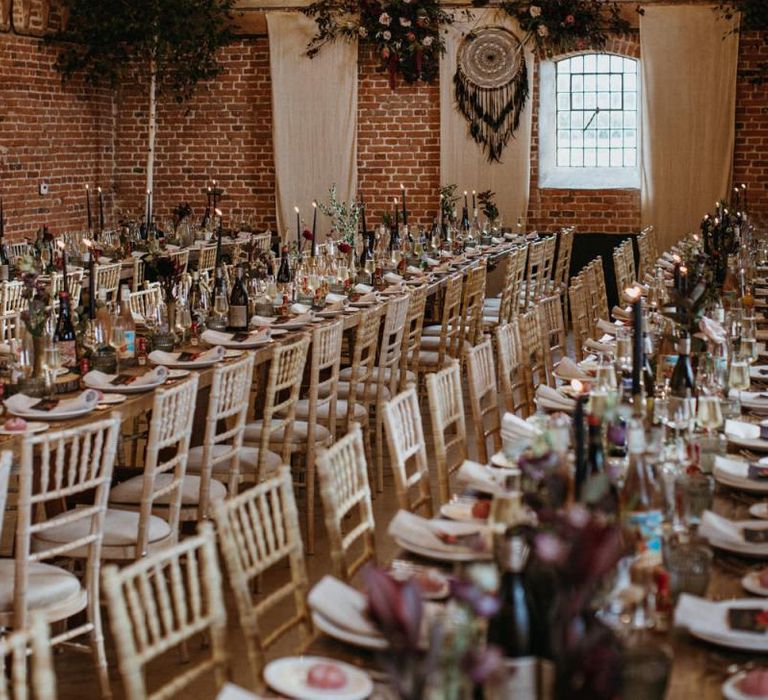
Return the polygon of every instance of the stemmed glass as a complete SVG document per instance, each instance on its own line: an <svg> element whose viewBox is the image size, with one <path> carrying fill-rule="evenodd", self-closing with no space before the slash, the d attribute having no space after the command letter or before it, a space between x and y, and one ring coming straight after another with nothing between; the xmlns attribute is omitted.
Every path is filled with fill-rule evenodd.
<svg viewBox="0 0 768 700"><path fill-rule="evenodd" d="M703 395L698 398L697 421L697 425L709 435L723 425L723 417L721 407L720 398L716 395Z"/></svg>
<svg viewBox="0 0 768 700"><path fill-rule="evenodd" d="M749 362L739 354L739 356L733 358L731 364L729 375L729 382L730 388L736 390L738 398L739 404L741 403L741 392L749 389L750 385L750 379Z"/></svg>
<svg viewBox="0 0 768 700"><path fill-rule="evenodd" d="M44 361L44 365L46 377L46 386L49 396L53 396L54 393L55 379L62 364L61 354L58 347L55 342L50 342L45 346Z"/></svg>
<svg viewBox="0 0 768 700"><path fill-rule="evenodd" d="M181 343L183 344L187 338L188 333L192 326L192 314L188 303L185 301L177 304L176 315L176 328L181 337Z"/></svg>

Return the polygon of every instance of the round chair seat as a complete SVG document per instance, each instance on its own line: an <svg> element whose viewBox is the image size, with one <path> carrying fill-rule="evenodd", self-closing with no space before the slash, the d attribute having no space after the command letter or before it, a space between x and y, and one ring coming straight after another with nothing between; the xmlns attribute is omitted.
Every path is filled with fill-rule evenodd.
<svg viewBox="0 0 768 700"><path fill-rule="evenodd" d="M110 494L110 503L114 504L137 505L141 503L144 480L143 476L136 476L125 481L112 488ZM187 474L183 479L181 488L182 496L181 502L182 506L195 506L199 503L200 485L201 478L195 475ZM211 502L225 498L227 494L227 488L219 481L211 478L209 488L209 498ZM169 485L173 477L169 474L159 474L155 480L155 486L158 491ZM154 506L167 506L171 499L171 493L165 493L152 502Z"/></svg>
<svg viewBox="0 0 768 700"><path fill-rule="evenodd" d="M70 604L77 605L85 592L76 576L62 568L40 562L27 562L28 572L26 602L29 610L35 610L66 606ZM15 569L15 560L10 559L0 559L0 614L11 613L14 605Z"/></svg>

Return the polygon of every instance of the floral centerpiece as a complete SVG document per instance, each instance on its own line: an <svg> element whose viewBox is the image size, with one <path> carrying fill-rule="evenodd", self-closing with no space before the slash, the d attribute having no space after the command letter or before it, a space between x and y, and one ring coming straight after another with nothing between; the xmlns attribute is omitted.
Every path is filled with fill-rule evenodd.
<svg viewBox="0 0 768 700"><path fill-rule="evenodd" d="M335 183L329 190L329 198L327 202L318 202L318 207L322 213L330 218L332 227L342 238L338 245L339 252L347 255L356 249L356 235L358 230L361 210L361 205L354 199L347 202L339 201Z"/></svg>
<svg viewBox="0 0 768 700"><path fill-rule="evenodd" d="M499 209L495 202L495 193L489 189L478 193L477 198L481 209L484 215L492 226L499 217Z"/></svg>
<svg viewBox="0 0 768 700"><path fill-rule="evenodd" d="M554 55L593 48L601 48L606 44L609 34L626 32L629 28L629 23L622 19L618 4L610 0L503 0L500 5L503 10L518 21L522 30L525 34L522 43L534 45L540 55L550 57ZM472 3L476 6L488 5L488 0L476 0Z"/></svg>
<svg viewBox="0 0 768 700"><path fill-rule="evenodd" d="M420 80L431 82L438 76L439 57L446 47L440 29L453 21L452 15L442 9L438 0L317 0L302 11L314 18L317 25L317 31L307 47L307 56L314 57L325 44L338 40L366 42L373 45L381 61L382 68L388 72L391 88L395 89L397 73L409 84Z"/></svg>
<svg viewBox="0 0 768 700"><path fill-rule="evenodd" d="M166 255L158 250L149 253L142 258L145 266L144 271L145 279L149 282L158 282L163 292L164 301L169 304L175 300L175 291L177 286L181 280L182 274L182 269L180 264L178 258Z"/></svg>

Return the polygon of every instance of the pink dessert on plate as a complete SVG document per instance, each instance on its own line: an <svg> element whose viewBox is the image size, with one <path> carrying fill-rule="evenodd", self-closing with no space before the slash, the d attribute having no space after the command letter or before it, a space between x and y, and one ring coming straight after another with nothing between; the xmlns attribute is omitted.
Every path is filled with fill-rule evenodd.
<svg viewBox="0 0 768 700"><path fill-rule="evenodd" d="M22 418L17 417L13 417L8 419L4 422L3 426L6 431L13 432L24 432L27 428L27 422Z"/></svg>
<svg viewBox="0 0 768 700"><path fill-rule="evenodd" d="M311 687L328 690L339 689L345 686L347 682L347 675L340 667L332 663L316 663L309 668L307 675L307 685Z"/></svg>
<svg viewBox="0 0 768 700"><path fill-rule="evenodd" d="M736 685L738 690L744 695L755 698L768 698L768 669L755 669L748 672Z"/></svg>

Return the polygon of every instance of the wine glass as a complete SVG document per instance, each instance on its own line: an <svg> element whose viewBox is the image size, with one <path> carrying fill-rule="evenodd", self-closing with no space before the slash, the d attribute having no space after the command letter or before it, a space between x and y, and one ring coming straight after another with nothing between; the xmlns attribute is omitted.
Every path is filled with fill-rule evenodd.
<svg viewBox="0 0 768 700"><path fill-rule="evenodd" d="M730 388L736 390L739 403L741 403L741 392L749 389L750 383L749 362L741 356L739 356L732 359L729 375L729 382Z"/></svg>
<svg viewBox="0 0 768 700"><path fill-rule="evenodd" d="M709 435L723 425L723 419L720 401L719 397L715 395L703 395L698 398L697 425Z"/></svg>
<svg viewBox="0 0 768 700"><path fill-rule="evenodd" d="M61 354L57 345L53 342L46 345L44 353L44 367L46 371L46 386L50 395L54 395L55 378L58 374L58 372L62 365L62 361Z"/></svg>
<svg viewBox="0 0 768 700"><path fill-rule="evenodd" d="M177 305L176 316L176 326L181 338L181 342L184 343L192 326L192 314L188 303L181 303Z"/></svg>
<svg viewBox="0 0 768 700"><path fill-rule="evenodd" d="M119 363L121 354L126 343L125 330L121 324L113 324L111 330L110 345L114 348L117 362L119 369Z"/></svg>

